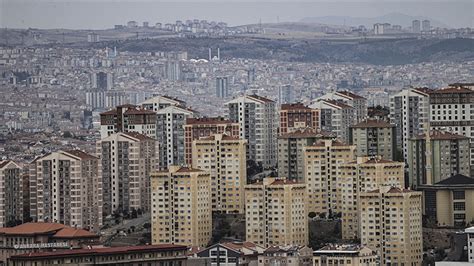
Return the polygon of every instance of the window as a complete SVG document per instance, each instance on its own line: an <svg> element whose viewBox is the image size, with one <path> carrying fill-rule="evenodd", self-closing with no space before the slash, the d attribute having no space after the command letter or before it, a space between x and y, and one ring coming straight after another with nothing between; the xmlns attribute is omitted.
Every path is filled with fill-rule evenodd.
<svg viewBox="0 0 474 266"><path fill-rule="evenodd" d="M453 191L453 199L456 200L465 199L465 191Z"/></svg>

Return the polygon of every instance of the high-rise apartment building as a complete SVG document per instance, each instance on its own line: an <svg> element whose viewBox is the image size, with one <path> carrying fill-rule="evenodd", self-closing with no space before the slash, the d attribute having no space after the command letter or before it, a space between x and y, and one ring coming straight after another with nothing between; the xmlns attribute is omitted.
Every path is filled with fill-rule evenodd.
<svg viewBox="0 0 474 266"><path fill-rule="evenodd" d="M210 185L211 189L211 205L212 211L223 213L244 213L244 186L247 182L246 169L246 140L240 139L236 137L220 134L215 134L210 136L194 140L192 144L193 168L202 170L210 173L211 181Z"/></svg>
<svg viewBox="0 0 474 266"><path fill-rule="evenodd" d="M424 193L423 194L424 208L423 213L429 221L435 223L441 227L462 227L471 222L474 218L474 179L461 174L457 174L433 184L427 185L421 185L416 188Z"/></svg>
<svg viewBox="0 0 474 266"><path fill-rule="evenodd" d="M421 192L392 187L387 187L368 192L361 193L360 198L360 220L361 244L377 251L380 258L380 265L410 265L417 266L422 265L423 255L422 216L422 197Z"/></svg>
<svg viewBox="0 0 474 266"><path fill-rule="evenodd" d="M216 96L219 98L225 98L229 97L229 78L227 77L217 77L216 80Z"/></svg>
<svg viewBox="0 0 474 266"><path fill-rule="evenodd" d="M185 131L184 126L188 118L194 117L197 114L192 110L178 106L170 106L157 111L156 139L160 142L160 168L162 169L166 168L170 165L181 165L185 164Z"/></svg>
<svg viewBox="0 0 474 266"><path fill-rule="evenodd" d="M294 104L282 104L280 111L280 124L279 133L280 135L293 132L299 130L308 128L317 131L319 128L319 110L310 108L306 106L301 103L296 103Z"/></svg>
<svg viewBox="0 0 474 266"><path fill-rule="evenodd" d="M352 162L355 158L355 146L342 143L338 141L328 140L324 140L310 146L304 147L304 182L307 187L307 208L308 212L314 212L318 214L322 213L327 214L331 212L338 212L337 199L337 184L340 167L343 163Z"/></svg>
<svg viewBox="0 0 474 266"><path fill-rule="evenodd" d="M431 185L448 178L455 174L470 175L470 149L469 147L470 139L465 136L452 133L435 130L430 132L429 139L426 133L410 139L408 148L409 174L409 178L410 186L414 188L426 184Z"/></svg>
<svg viewBox="0 0 474 266"><path fill-rule="evenodd" d="M34 160L29 167L30 201L30 210L32 221L41 222L55 222L70 226L88 229L97 232L102 224L102 181L101 172L99 168L99 159L80 150L54 152Z"/></svg>
<svg viewBox="0 0 474 266"><path fill-rule="evenodd" d="M368 119L350 127L350 144L356 145L356 156L382 156L382 158L389 160L394 160L396 156L396 131L395 126L384 121L374 120Z"/></svg>
<svg viewBox="0 0 474 266"><path fill-rule="evenodd" d="M474 175L474 90L462 87L449 87L433 91L430 94L429 104L430 112L430 124L431 130L441 130L450 132L469 137L471 141L470 146L470 150L471 156L470 160L471 168L471 175Z"/></svg>
<svg viewBox="0 0 474 266"><path fill-rule="evenodd" d="M181 79L182 73L182 66L181 61L170 59L166 62L165 69L166 78L171 81L178 81Z"/></svg>
<svg viewBox="0 0 474 266"><path fill-rule="evenodd" d="M291 85L287 84L288 85L283 85L279 86L278 91L278 101L280 105L284 104L288 104L293 102L294 96L293 88Z"/></svg>
<svg viewBox="0 0 474 266"><path fill-rule="evenodd" d="M265 247L280 245L308 245L308 222L306 206L306 184L284 179L268 178L264 178L263 182L259 182L245 186L246 222L246 240Z"/></svg>
<svg viewBox="0 0 474 266"><path fill-rule="evenodd" d="M229 120L239 123L240 129L240 138L244 138L248 140L247 156L247 160L251 160L258 164L260 164L265 168L270 168L275 166L277 162L277 134L278 122L276 104L275 102L266 98L255 95L245 95L232 100L226 103L229 109Z"/></svg>
<svg viewBox="0 0 474 266"><path fill-rule="evenodd" d="M168 170L151 173L152 199L152 211L151 215L152 227L152 244L163 244L165 243L204 247L208 245L212 235L212 220L211 201L210 176L207 172L200 170L177 166L170 166Z"/></svg>
<svg viewBox="0 0 474 266"><path fill-rule="evenodd" d="M396 125L396 142L398 150L403 153L403 157L406 163L407 162L408 152L408 140L423 133L429 120L429 94L431 90L427 88L409 88L411 89L406 89L394 95L390 96L390 123Z"/></svg>
<svg viewBox="0 0 474 266"><path fill-rule="evenodd" d="M118 106L116 109L101 113L100 116L100 125L101 123L100 132L101 138L104 138L112 134L120 132L135 132L146 135L150 137L155 137L156 133L156 113L152 111L143 109L133 105L126 104Z"/></svg>
<svg viewBox="0 0 474 266"><path fill-rule="evenodd" d="M322 139L331 139L335 138L335 135L323 132L317 132L312 129L307 128L299 130L290 133L282 134L278 137L278 172L279 176L292 180L303 181L304 177L304 147L313 145Z"/></svg>
<svg viewBox="0 0 474 266"><path fill-rule="evenodd" d="M343 239L360 239L359 222L358 218L360 197L360 193L371 191L386 186L404 187L404 163L381 159L378 157L373 158L363 157L358 157L356 161L342 164L339 169L340 173L338 177L337 190L337 198L342 216L342 235Z"/></svg>
<svg viewBox="0 0 474 266"><path fill-rule="evenodd" d="M102 173L103 189L103 212L105 216L113 214L115 212L130 212L134 210L141 210L145 212L149 212L151 207L150 200L150 173L157 169L159 159L158 154L158 142L154 139L138 133L131 132L113 134L98 141L96 146L98 155L100 159L100 165Z"/></svg>
<svg viewBox="0 0 474 266"><path fill-rule="evenodd" d="M0 227L7 227L23 221L23 176L21 167L13 161L7 160L0 162Z"/></svg>
<svg viewBox="0 0 474 266"><path fill-rule="evenodd" d="M335 92L331 92L324 95L316 99L319 100L332 100L344 103L354 108L355 113L353 117L355 119L354 123L360 122L367 118L368 112L368 108L367 99L363 97L353 93L349 91L339 91Z"/></svg>
<svg viewBox="0 0 474 266"><path fill-rule="evenodd" d="M99 91L104 91L113 89L114 83L114 74L111 72L98 71L100 72L93 72L91 75L91 87Z"/></svg>
<svg viewBox="0 0 474 266"><path fill-rule="evenodd" d="M335 133L343 142L349 143L349 130L350 126L354 124L356 120L355 117L355 110L353 107L346 104L341 101L331 100L320 100L310 106L311 108L320 109L320 122L321 130Z"/></svg>
<svg viewBox="0 0 474 266"><path fill-rule="evenodd" d="M140 104L144 109L149 110L156 112L159 110L163 109L170 106L177 106L186 107L186 102L183 101L178 99L167 96L157 96L150 98L140 103Z"/></svg>
<svg viewBox="0 0 474 266"><path fill-rule="evenodd" d="M418 20L413 20L412 23L412 32L415 33L420 33L421 31L421 22Z"/></svg>
<svg viewBox="0 0 474 266"><path fill-rule="evenodd" d="M208 137L214 134L223 134L227 135L231 137L239 137L239 124L230 121L221 117L205 117L201 118L187 118L184 126L185 144L185 159L187 165L192 165L192 142L201 138Z"/></svg>
<svg viewBox="0 0 474 266"><path fill-rule="evenodd" d="M431 28L430 21L428 20L423 20L422 23L422 31L426 32L431 30Z"/></svg>

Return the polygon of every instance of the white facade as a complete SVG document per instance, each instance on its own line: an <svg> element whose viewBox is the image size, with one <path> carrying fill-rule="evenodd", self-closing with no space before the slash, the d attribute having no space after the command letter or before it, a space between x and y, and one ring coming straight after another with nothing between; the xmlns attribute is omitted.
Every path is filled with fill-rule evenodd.
<svg viewBox="0 0 474 266"><path fill-rule="evenodd" d="M470 227L470 228L465 229L465 232L468 236L467 248L468 250L468 260L470 263L474 263L474 227Z"/></svg>
<svg viewBox="0 0 474 266"><path fill-rule="evenodd" d="M408 143L409 139L420 134L423 134L427 123L429 122L429 94L425 91L419 89L409 88L411 89L406 89L394 95L390 96L390 123L396 125L397 148L403 152L405 162L407 162L408 150Z"/></svg>

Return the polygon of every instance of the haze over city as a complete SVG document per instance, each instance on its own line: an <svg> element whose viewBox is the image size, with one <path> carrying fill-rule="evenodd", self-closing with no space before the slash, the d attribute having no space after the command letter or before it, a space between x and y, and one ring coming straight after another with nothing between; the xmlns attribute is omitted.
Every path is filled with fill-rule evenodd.
<svg viewBox="0 0 474 266"><path fill-rule="evenodd" d="M319 17L336 16L341 18L335 21L340 25L344 24L344 17L353 17L372 18L395 13L403 14L414 17L431 19L449 27L473 27L474 19L474 6L473 1L349 1L234 1L227 0L211 2L205 1L64 1L27 1L1 0L0 5L0 27L19 28L55 28L78 29L104 29L127 20L171 22L185 18L196 18L200 19L224 21L233 26L259 23L296 22L309 17Z"/></svg>

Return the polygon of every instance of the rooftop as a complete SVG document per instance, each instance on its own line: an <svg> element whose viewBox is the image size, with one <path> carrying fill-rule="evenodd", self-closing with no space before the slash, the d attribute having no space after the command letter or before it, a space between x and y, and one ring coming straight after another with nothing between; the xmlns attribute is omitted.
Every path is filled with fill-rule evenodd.
<svg viewBox="0 0 474 266"><path fill-rule="evenodd" d="M187 118L186 121L186 125L198 125L203 124L201 125L214 124L226 124L233 123L233 122L222 117L204 117L200 118Z"/></svg>
<svg viewBox="0 0 474 266"><path fill-rule="evenodd" d="M281 110L315 110L311 108L306 106L302 103L292 103L290 104L282 104L281 106Z"/></svg>
<svg viewBox="0 0 474 266"><path fill-rule="evenodd" d="M394 125L382 120L368 119L357 124L352 126L354 128L384 128L395 127L395 125Z"/></svg>
<svg viewBox="0 0 474 266"><path fill-rule="evenodd" d="M45 252L27 253L19 255L15 255L10 258L15 259L25 259L27 260L37 258L37 259L46 258L62 257L66 256L83 255L111 255L127 253L140 252L152 252L175 251L186 251L187 247L185 246L169 244L164 244L160 245L148 245L138 246L116 247L97 248L91 249L62 250L55 251L51 252Z"/></svg>
<svg viewBox="0 0 474 266"><path fill-rule="evenodd" d="M354 99L367 99L359 95L353 93L349 91L339 91L336 93L341 94L347 96Z"/></svg>
<svg viewBox="0 0 474 266"><path fill-rule="evenodd" d="M98 238L99 236L86 230L82 229L73 228L62 224L56 223L34 222L29 222L13 227L0 228L0 234L11 235L52 235L53 238Z"/></svg>
<svg viewBox="0 0 474 266"><path fill-rule="evenodd" d="M430 139L433 140L446 140L465 139L469 139L468 137L461 135L445 131L436 130L432 130L431 132L430 130ZM426 138L426 134L421 134L417 136L413 139L424 139Z"/></svg>
<svg viewBox="0 0 474 266"><path fill-rule="evenodd" d="M464 175L460 174L457 174L436 183L436 185L474 185L474 178L468 177Z"/></svg>
<svg viewBox="0 0 474 266"><path fill-rule="evenodd" d="M133 138L140 140L154 140L154 139L147 136L139 133L137 132L120 132L120 133Z"/></svg>
<svg viewBox="0 0 474 266"><path fill-rule="evenodd" d="M289 138L299 138L322 137L326 137L330 138L331 137L335 137L335 135L329 132L321 131L315 131L314 129L310 128L306 128L302 129L299 129L293 132L286 133L279 136L277 137L282 139Z"/></svg>
<svg viewBox="0 0 474 266"><path fill-rule="evenodd" d="M474 95L474 91L467 88L461 87L446 87L448 88L443 88L436 90L431 91L430 94L447 94L464 93L473 93Z"/></svg>
<svg viewBox="0 0 474 266"><path fill-rule="evenodd" d="M98 159L98 158L83 151L79 150L68 150L63 152L66 153L76 157L78 157L83 160L93 160Z"/></svg>

